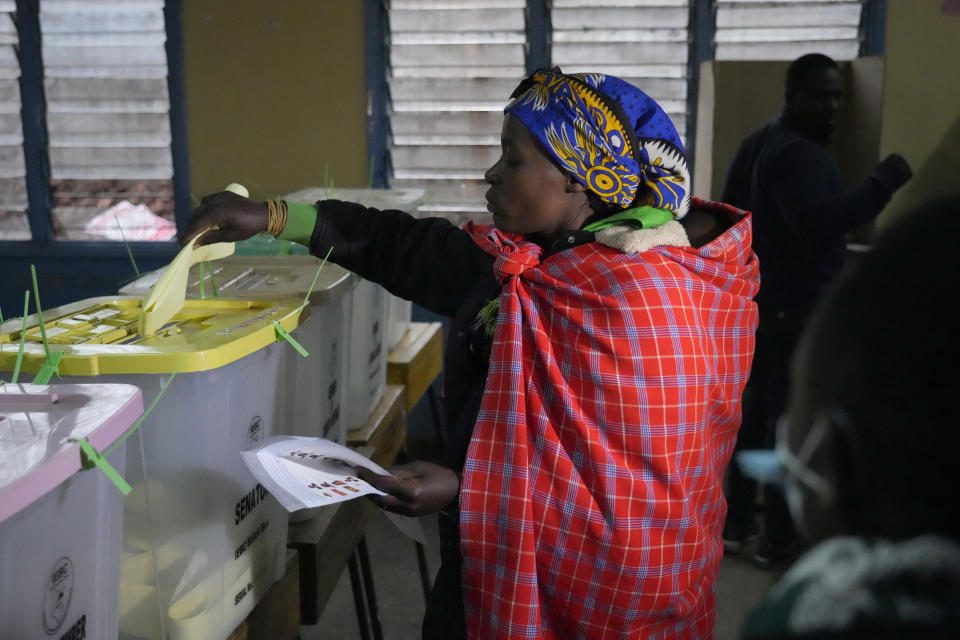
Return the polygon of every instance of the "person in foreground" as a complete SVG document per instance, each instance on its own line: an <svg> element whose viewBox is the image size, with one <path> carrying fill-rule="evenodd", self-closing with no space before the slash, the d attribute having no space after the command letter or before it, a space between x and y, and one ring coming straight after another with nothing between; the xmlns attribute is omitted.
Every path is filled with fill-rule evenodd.
<svg viewBox="0 0 960 640"><path fill-rule="evenodd" d="M960 638L960 519L956 515L954 478L959 440L954 415L955 367L960 355L960 337L944 313L959 293L960 257L954 243L960 228L960 196L916 210L886 232L865 260L836 284L814 314L796 352L788 414L781 424L780 458L785 469L788 502L800 534L814 546L780 580L744 624L744 639L826 638L902 639Z"/></svg>
<svg viewBox="0 0 960 640"><path fill-rule="evenodd" d="M267 229L309 245L312 253L329 259L428 309L453 318L445 359L445 406L449 435L442 465L419 461L392 469L393 478L362 473L363 478L389 494L378 501L385 509L414 516L439 511L442 562L424 618L423 638L711 638L724 506L721 481L740 420L740 399L752 356L759 268L750 248L750 216L730 207L691 198L689 174L680 139L665 112L643 92L618 78L597 74L568 75L555 68L534 73L520 84L505 110L501 158L485 173L493 225L470 223L460 230L442 219L416 219L399 211L380 211L330 199L311 205L253 202L225 192L206 197L191 218L185 240L214 226L200 241L238 240ZM286 226L275 222L277 207L290 212Z"/></svg>

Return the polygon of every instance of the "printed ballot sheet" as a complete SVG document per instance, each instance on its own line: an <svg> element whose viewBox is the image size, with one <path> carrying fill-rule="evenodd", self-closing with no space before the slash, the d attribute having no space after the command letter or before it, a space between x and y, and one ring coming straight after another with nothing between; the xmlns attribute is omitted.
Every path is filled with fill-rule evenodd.
<svg viewBox="0 0 960 640"><path fill-rule="evenodd" d="M380 475L390 475L388 471L355 451L337 443L321 438L293 436L274 436L258 442L255 446L241 452L242 459L259 482L289 511L326 506L366 495L387 495L354 475L356 467L364 467ZM417 519L384 512L401 532L422 544L426 538Z"/></svg>

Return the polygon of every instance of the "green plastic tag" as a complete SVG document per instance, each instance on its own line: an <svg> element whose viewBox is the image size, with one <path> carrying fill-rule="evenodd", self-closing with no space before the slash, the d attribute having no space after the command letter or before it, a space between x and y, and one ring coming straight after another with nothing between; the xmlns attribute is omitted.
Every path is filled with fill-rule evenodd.
<svg viewBox="0 0 960 640"><path fill-rule="evenodd" d="M121 235L122 240L124 244L137 278L139 278L141 275L140 271L136 262L129 244L126 240L122 227L118 218L114 216L116 223Z"/></svg>
<svg viewBox="0 0 960 640"><path fill-rule="evenodd" d="M47 384L54 374L58 379L61 377L59 373L59 365L63 356L63 352L54 352L49 355L38 371L33 381L34 384Z"/></svg>
<svg viewBox="0 0 960 640"><path fill-rule="evenodd" d="M29 300L30 293L26 290L25 295L24 310L21 328L18 353L12 375L11 382L15 384L17 383L23 357L26 331Z"/></svg>
<svg viewBox="0 0 960 640"><path fill-rule="evenodd" d="M99 468L114 484L125 496L131 492L132 488L112 465L84 438L74 440L70 440L79 443L82 452L81 457L81 463L85 469L91 468L90 462Z"/></svg>
<svg viewBox="0 0 960 640"><path fill-rule="evenodd" d="M214 269L210 267L209 274L211 287L214 298L219 298L220 296L214 277Z"/></svg>
<svg viewBox="0 0 960 640"><path fill-rule="evenodd" d="M330 254L332 253L333 247L331 246L318 268L310 287L298 312L298 321L303 309L309 305L311 293L315 287L321 272Z"/></svg>
<svg viewBox="0 0 960 640"><path fill-rule="evenodd" d="M137 419L127 432L112 445L102 454L96 451L94 447L84 439L70 440L79 442L82 450L81 461L83 468L90 469L94 466L99 467L123 494L127 495L131 492L132 488L114 468L107 462L106 458L131 435L138 430L143 422L163 396L179 370L181 364L178 364L176 369L164 383L159 392L145 412Z"/></svg>
<svg viewBox="0 0 960 640"><path fill-rule="evenodd" d="M37 374L34 380L34 384L46 384L55 373L60 379L59 368L59 364L62 357L62 351L52 355L50 350L45 328L40 300L35 266L31 264L31 273L34 292L34 297L37 314L44 350L46 355L46 359Z"/></svg>
<svg viewBox="0 0 960 640"><path fill-rule="evenodd" d="M285 340L288 342L305 358L309 356L309 352L292 337L282 326L278 321L272 321L275 328L276 336L277 341Z"/></svg>
<svg viewBox="0 0 960 640"><path fill-rule="evenodd" d="M42 315L42 310L39 296L38 285L35 266L31 264L31 273L34 292L35 305L37 312L42 341L46 355L49 359L50 352Z"/></svg>
<svg viewBox="0 0 960 640"><path fill-rule="evenodd" d="M156 405L166 392L169 386L178 373L183 361L181 360L169 378L165 381L157 395L146 410L134 423L126 433L111 446L103 455L108 456L142 425L143 422L153 410Z"/></svg>

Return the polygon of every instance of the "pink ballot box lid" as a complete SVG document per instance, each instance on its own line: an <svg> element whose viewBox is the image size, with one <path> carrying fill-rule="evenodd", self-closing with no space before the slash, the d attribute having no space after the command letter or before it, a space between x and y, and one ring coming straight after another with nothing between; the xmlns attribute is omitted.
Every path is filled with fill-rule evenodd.
<svg viewBox="0 0 960 640"><path fill-rule="evenodd" d="M29 506L81 470L81 446L75 439L84 438L98 451L102 452L122 437L144 411L141 392L137 386L122 384L80 384L42 385L6 383L0 386L0 523Z"/></svg>

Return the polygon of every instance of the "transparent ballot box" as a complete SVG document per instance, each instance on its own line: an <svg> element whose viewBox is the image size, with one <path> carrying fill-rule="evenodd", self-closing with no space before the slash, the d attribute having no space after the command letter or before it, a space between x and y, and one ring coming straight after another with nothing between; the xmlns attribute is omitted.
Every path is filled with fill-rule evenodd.
<svg viewBox="0 0 960 640"><path fill-rule="evenodd" d="M84 438L99 452L113 448L106 461L120 473L124 471L125 444L119 441L143 412L141 391L134 386L113 384L79 384L41 385L7 383L0 386L0 585L0 636L25 640L68 637L116 638L120 571L123 494L100 469L83 469L79 438Z"/></svg>
<svg viewBox="0 0 960 640"><path fill-rule="evenodd" d="M239 451L276 432L284 397L284 367L291 346L277 341L277 324L289 333L310 313L308 308L301 316L299 300L187 300L182 309L152 336L138 334L141 299L115 297L90 299L42 312L50 353L61 352L59 371L64 383L128 383L141 388L147 406L168 386L138 430L128 438L126 478L133 488L123 504L123 539L118 617L120 638L224 640L283 572L288 518L284 508L257 483L242 461ZM36 372L46 359L37 315L28 317L22 371ZM20 337L20 322L0 326L0 373L12 370Z"/></svg>

